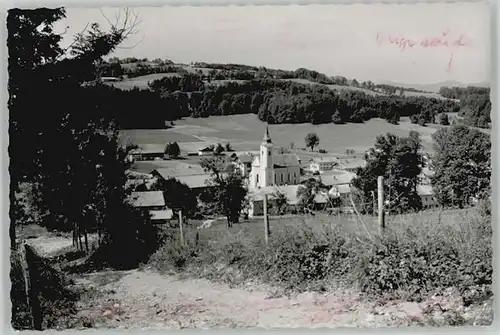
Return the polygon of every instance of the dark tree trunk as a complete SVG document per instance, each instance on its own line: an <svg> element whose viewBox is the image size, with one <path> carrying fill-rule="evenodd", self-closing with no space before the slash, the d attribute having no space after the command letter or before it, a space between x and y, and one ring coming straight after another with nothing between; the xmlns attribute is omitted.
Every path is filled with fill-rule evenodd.
<svg viewBox="0 0 500 335"><path fill-rule="evenodd" d="M77 237L77 226L75 222L73 225L73 235L72 233L73 241L73 246L77 248L78 248Z"/></svg>
<svg viewBox="0 0 500 335"><path fill-rule="evenodd" d="M81 248L78 250L82 251L84 250L83 245L82 237L81 235L81 231L79 227L78 228L77 232L78 231L77 235L78 235L79 248Z"/></svg>
<svg viewBox="0 0 500 335"><path fill-rule="evenodd" d="M86 253L89 253L89 248L88 233L87 229L85 227L84 234L84 239L85 243Z"/></svg>
<svg viewBox="0 0 500 335"><path fill-rule="evenodd" d="M98 229L98 246L102 245L101 244L102 233L101 232L101 225L99 224L97 231Z"/></svg>

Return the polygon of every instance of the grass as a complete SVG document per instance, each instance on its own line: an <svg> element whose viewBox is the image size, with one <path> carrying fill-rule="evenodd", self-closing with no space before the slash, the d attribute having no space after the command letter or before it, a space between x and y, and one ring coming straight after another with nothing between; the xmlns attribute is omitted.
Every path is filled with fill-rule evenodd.
<svg viewBox="0 0 500 335"><path fill-rule="evenodd" d="M233 149L237 151L254 151L259 149L265 129L265 123L259 120L256 115L248 114L247 115L213 116L206 118L186 118L175 122L175 126L169 129L161 130L138 129L121 131L121 138L124 143L130 142L140 146L154 144L163 145L169 142L178 141L182 154L185 158L188 152L195 152L200 148L213 143L225 143L230 142ZM393 125L381 119L373 119L361 124L346 124L342 125L328 124L317 125L307 124L293 124L269 125L270 132L274 145L289 148L292 142L296 148L305 147L304 139L307 133L314 132L320 137L320 145L313 151L293 150L305 163L311 158L319 155L318 149L326 149L328 156L343 156L347 148L354 149L357 155L362 154L372 146L377 136L389 132L393 133L399 136L408 136L409 130L415 130L420 133L424 152L433 152L431 135L442 126L436 125L431 125L424 127L412 123L403 117L399 125ZM143 162L137 171L148 173L155 168L162 167L162 162Z"/></svg>
<svg viewBox="0 0 500 335"><path fill-rule="evenodd" d="M391 218L382 237L378 233L373 218L362 218L367 227L356 221L325 216L271 220L271 233L269 246L264 243L263 221L254 220L240 224L228 230L221 221L209 228L197 230L193 227L186 227L187 246L180 246L177 233L172 231L167 243L154 254L149 264L161 271L183 271L192 275L237 285L253 281L271 284L289 292L313 291L331 291L340 285L354 287L362 291L366 296L375 298L386 297L420 302L433 294L443 295L451 289L457 291L464 306L482 303L491 298L492 268L491 223L489 218L481 216L475 209L465 211L434 211Z"/></svg>
<svg viewBox="0 0 500 335"><path fill-rule="evenodd" d="M140 89L149 89L148 82L166 77L181 76L176 73L155 73L152 74L141 76L125 79L121 81L108 83L118 89L125 90L130 90L136 87Z"/></svg>
<svg viewBox="0 0 500 335"><path fill-rule="evenodd" d="M408 136L409 130L415 130L420 133L425 151L432 151L431 135L436 131L437 127L423 127L412 123L403 117L399 125L393 125L381 119L372 119L362 124L354 124L350 123L342 125L330 124L313 125L309 124L289 124L269 125L270 132L274 145L289 147L291 142L297 147L305 147L304 138L308 132L315 132L320 138L319 148L325 149L330 153L343 154L348 147L360 153L373 146L376 136L389 132L399 136ZM259 120L256 115L248 114L247 115L213 116L206 118L186 118L176 122L176 127L165 132L173 131L197 137L202 140L225 143L229 140L235 150L256 150L260 145L265 128L265 123Z"/></svg>
<svg viewBox="0 0 500 335"><path fill-rule="evenodd" d="M144 144L152 144L165 145L170 142L176 142L180 143L187 142L195 142L200 140L191 135L178 132L173 129L134 129L130 130L128 129L126 130L120 130L120 140L124 143L130 142L136 144L140 146Z"/></svg>

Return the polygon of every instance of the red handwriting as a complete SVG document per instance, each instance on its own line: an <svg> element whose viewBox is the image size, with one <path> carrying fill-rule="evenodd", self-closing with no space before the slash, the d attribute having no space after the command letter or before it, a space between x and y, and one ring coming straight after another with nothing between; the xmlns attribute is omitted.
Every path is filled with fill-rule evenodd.
<svg viewBox="0 0 500 335"><path fill-rule="evenodd" d="M395 46L402 51L415 48L446 48L450 50L450 55L447 69L448 73L451 69L454 54L458 48L469 45L468 39L467 39L465 34L455 35L451 34L450 30L445 30L438 36L422 37L424 38L417 39L404 36L390 35L385 35L378 32L376 39L379 46L383 45L384 43Z"/></svg>

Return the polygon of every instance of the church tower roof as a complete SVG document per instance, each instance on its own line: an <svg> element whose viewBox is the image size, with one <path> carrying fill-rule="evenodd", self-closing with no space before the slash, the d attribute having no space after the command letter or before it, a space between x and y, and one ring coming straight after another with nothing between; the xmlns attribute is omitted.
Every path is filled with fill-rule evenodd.
<svg viewBox="0 0 500 335"><path fill-rule="evenodd" d="M264 135L263 142L268 143L272 143L271 138L269 134L269 130L267 124L266 126L266 130Z"/></svg>

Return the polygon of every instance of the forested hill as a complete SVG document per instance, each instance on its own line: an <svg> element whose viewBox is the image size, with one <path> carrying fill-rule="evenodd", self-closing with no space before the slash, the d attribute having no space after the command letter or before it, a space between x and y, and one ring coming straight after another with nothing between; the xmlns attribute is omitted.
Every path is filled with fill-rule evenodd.
<svg viewBox="0 0 500 335"><path fill-rule="evenodd" d="M453 112L460 112L461 106L456 100L422 96L406 96L396 88L389 86L378 87L369 82L361 83L341 77L330 77L312 70L300 69L293 71L277 70L233 64L214 64L198 63L187 66L157 60L154 66L150 64L133 66L115 60L104 65L103 76L134 76L135 71L144 75L155 73L169 73L173 74L149 81L146 88L141 89L121 90L111 86L99 85L92 88L103 98L103 103L108 104L110 113L114 114L121 128L163 128L166 122L189 116L198 117L207 117L212 115L257 114L259 119L272 123L335 123L339 124L350 122L360 123L375 117L383 118L392 123L397 123L400 117L406 116L411 118L412 122L423 125L443 120L438 115ZM342 87L356 87L360 89L342 89ZM468 120L474 125L478 122Z"/></svg>
<svg viewBox="0 0 500 335"><path fill-rule="evenodd" d="M444 97L452 99L460 99L460 110L459 115L463 117L466 124L469 125L482 128L488 128L491 121L490 115L491 111L490 88L486 87L478 87L471 86L467 87L442 87L439 93Z"/></svg>

